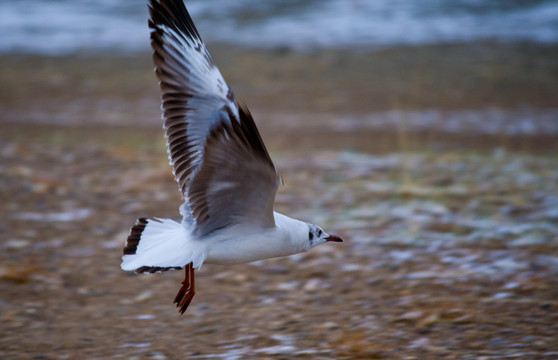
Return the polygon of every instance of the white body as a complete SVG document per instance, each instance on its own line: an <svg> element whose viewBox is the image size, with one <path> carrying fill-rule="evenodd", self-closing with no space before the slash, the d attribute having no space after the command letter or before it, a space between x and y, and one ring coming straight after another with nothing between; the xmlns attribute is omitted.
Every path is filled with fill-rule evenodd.
<svg viewBox="0 0 558 360"><path fill-rule="evenodd" d="M214 264L221 264L225 265L245 263L268 258L285 256L305 251L316 245L309 241L308 236L309 228L307 223L274 212L275 228L262 229L245 224L233 225L221 231L218 230L206 237L196 238L193 234L193 229L183 224L167 219L157 219L161 222L150 220L143 232L135 254L122 256L122 270L132 271L143 266L164 267L182 267L191 262L195 268L200 268L204 262Z"/></svg>

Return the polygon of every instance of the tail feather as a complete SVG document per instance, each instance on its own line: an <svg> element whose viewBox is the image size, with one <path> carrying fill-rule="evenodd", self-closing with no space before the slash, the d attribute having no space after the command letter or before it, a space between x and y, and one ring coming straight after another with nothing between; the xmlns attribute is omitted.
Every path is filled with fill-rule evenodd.
<svg viewBox="0 0 558 360"><path fill-rule="evenodd" d="M184 225L169 219L151 219L139 218L135 223L131 229L124 248L123 252L121 268L127 271L134 271L138 273L152 273L180 269L193 260L198 268L205 257L193 243L189 239L189 233Z"/></svg>

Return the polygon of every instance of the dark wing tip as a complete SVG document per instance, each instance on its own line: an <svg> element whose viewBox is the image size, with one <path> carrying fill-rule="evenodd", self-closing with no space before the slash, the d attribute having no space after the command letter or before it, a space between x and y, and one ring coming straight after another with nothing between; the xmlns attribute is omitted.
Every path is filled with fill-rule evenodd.
<svg viewBox="0 0 558 360"><path fill-rule="evenodd" d="M143 266L135 270L135 273L150 273L150 274L163 272L171 270L178 270L182 269L182 267L176 266L169 267L151 266Z"/></svg>
<svg viewBox="0 0 558 360"><path fill-rule="evenodd" d="M193 22L187 9L182 0L150 0L148 7L150 14L150 18L148 22L150 28L154 29L156 32L158 25L164 25L173 29L179 32L182 32L192 38L196 38L202 40Z"/></svg>
<svg viewBox="0 0 558 360"><path fill-rule="evenodd" d="M147 219L143 218L139 218L132 227L129 235L126 241L126 244L123 250L123 255L132 255L136 254L137 248L141 238L141 235L145 228L147 224Z"/></svg>

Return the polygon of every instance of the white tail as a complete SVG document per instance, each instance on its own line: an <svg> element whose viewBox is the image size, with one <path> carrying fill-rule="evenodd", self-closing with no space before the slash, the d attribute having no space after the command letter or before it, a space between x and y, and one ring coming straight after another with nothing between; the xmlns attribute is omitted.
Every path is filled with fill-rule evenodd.
<svg viewBox="0 0 558 360"><path fill-rule="evenodd" d="M139 218L132 228L129 235L123 252L121 268L127 271L135 271L139 273L151 273L177 269L180 269L190 262L194 262L194 267L199 267L205 258L205 254L197 249L193 242L189 240L189 233L186 227L182 224L169 219L151 219Z"/></svg>

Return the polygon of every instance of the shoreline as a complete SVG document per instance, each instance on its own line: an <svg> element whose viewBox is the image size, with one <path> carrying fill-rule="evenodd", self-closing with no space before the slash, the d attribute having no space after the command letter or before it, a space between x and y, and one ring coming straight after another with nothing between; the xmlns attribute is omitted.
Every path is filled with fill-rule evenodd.
<svg viewBox="0 0 558 360"><path fill-rule="evenodd" d="M269 150L282 152L286 149L297 149L303 151L321 151L325 150L385 154L389 153L430 152L446 151L451 152L468 152L486 154L503 151L507 152L529 154L554 158L558 152L558 145L556 133L519 134L466 132L446 132L435 128L427 129L409 130L396 127L367 128L349 132L337 130L333 127L306 127L297 131L290 128L282 128L264 123L258 123L258 127ZM116 149L129 149L161 152L161 159L166 159L164 133L160 126L142 125L135 127L127 125L79 124L70 125L30 123L0 123L0 142L50 144L72 147L79 145L95 147L101 145Z"/></svg>
<svg viewBox="0 0 558 360"><path fill-rule="evenodd" d="M320 50L304 53L282 48L272 49L253 49L221 44L207 44L216 64L239 100L247 102L250 107L259 107L274 110L365 113L397 109L412 110L430 108L453 110L459 109L504 108L558 108L558 102L558 46L528 43L507 44L495 43L466 43L456 44L421 46L405 46L374 50ZM4 88L0 105L4 108L17 108L30 100L61 100L83 98L85 106L90 100L107 99L135 101L144 98L157 102L159 95L150 53L140 53L132 55L82 54L59 56L0 54L0 80Z"/></svg>
<svg viewBox="0 0 558 360"><path fill-rule="evenodd" d="M215 61L239 101L247 102L264 137L271 147L289 146L288 141L300 143L302 147L321 146L306 135L317 133L334 142L337 148L385 152L412 149L446 148L491 150L495 148L540 153L557 151L558 96L558 45L478 43L461 44L422 46L404 46L366 51L320 50L304 53L283 49L253 49L221 44L207 44ZM4 132L19 133L29 124L45 133L51 125L54 133L64 130L60 126L80 127L86 130L70 130L86 133L93 127L98 134L113 132L102 127L124 128L122 134L142 134L142 128L160 128L160 96L149 52L131 55L78 54L69 56L18 55L0 54L0 83L2 87L0 101L0 124Z"/></svg>

